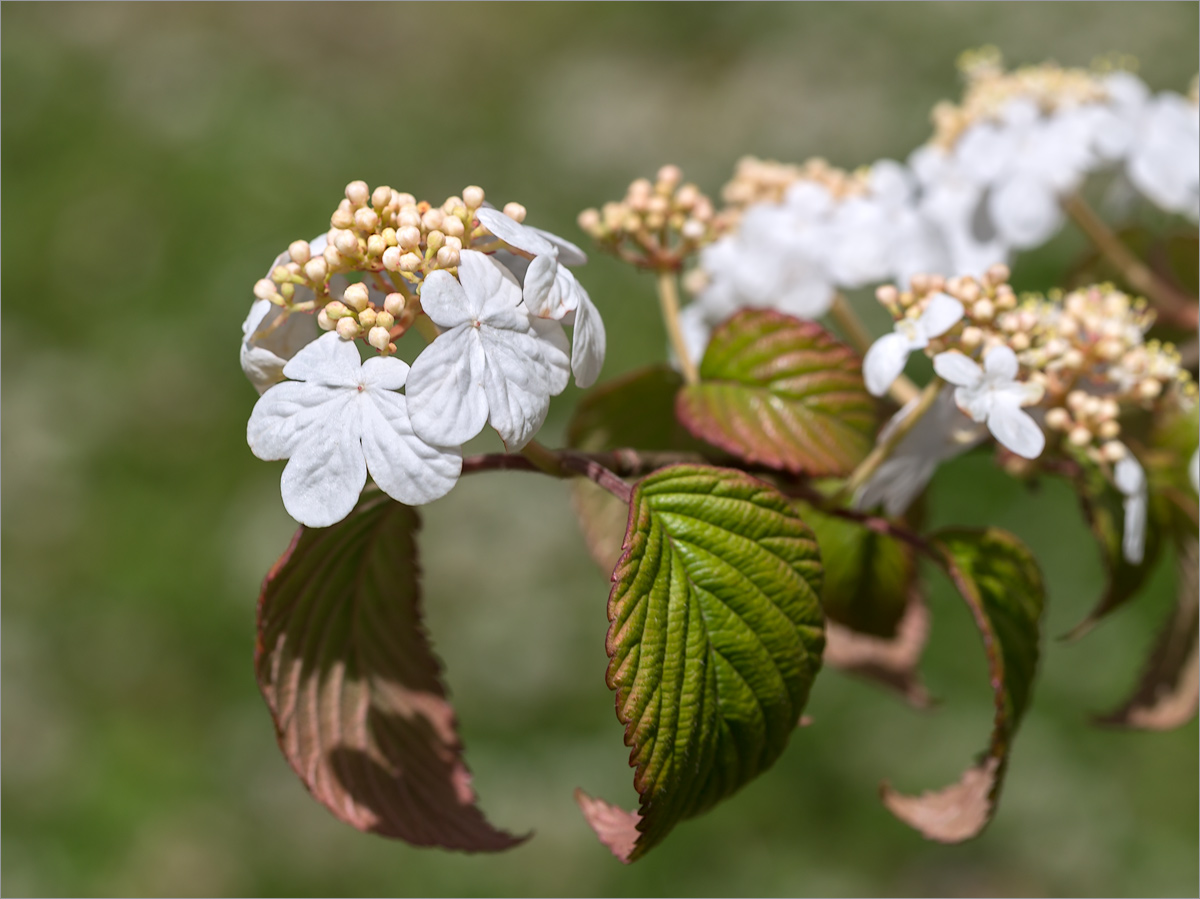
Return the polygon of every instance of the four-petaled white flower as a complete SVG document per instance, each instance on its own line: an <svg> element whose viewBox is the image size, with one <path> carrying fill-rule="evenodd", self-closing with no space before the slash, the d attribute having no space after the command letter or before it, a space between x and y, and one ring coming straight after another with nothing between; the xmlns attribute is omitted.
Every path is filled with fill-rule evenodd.
<svg viewBox="0 0 1200 899"><path fill-rule="evenodd" d="M960 301L943 293L934 293L920 316L915 319L904 318L895 324L893 333L882 336L868 350L863 363L864 380L869 392L876 396L882 396L902 372L911 352L925 348L930 340L945 333L962 319L965 309Z"/></svg>
<svg viewBox="0 0 1200 899"><path fill-rule="evenodd" d="M578 387L590 387L600 374L606 351L606 331L598 311L586 291L565 266L586 263L587 257L577 246L556 235L518 222L497 210L483 207L475 212L482 225L510 246L534 256L534 261L518 274L524 280L524 300L526 307L533 316L560 322L572 328L571 366Z"/></svg>
<svg viewBox="0 0 1200 899"><path fill-rule="evenodd" d="M1138 565L1143 561L1147 515L1147 484L1144 470L1135 457L1127 452L1114 466L1114 484L1124 496L1124 518L1122 544L1123 557L1131 564Z"/></svg>
<svg viewBox="0 0 1200 899"><path fill-rule="evenodd" d="M960 352L950 351L938 354L933 361L935 372L946 381L957 386L955 400L961 410L977 422L986 422L988 429L1001 445L1018 455L1028 459L1036 458L1044 450L1045 436L1032 417L1020 407L1040 401L1043 391L1040 385L1016 381L1020 365L1012 348L998 345L987 352L983 367Z"/></svg>
<svg viewBox="0 0 1200 899"><path fill-rule="evenodd" d="M348 516L358 499L369 471L376 484L391 497L408 505L425 504L448 493L461 473L462 457L458 448L431 445L414 434L404 396L396 391L403 387L410 367L396 358L374 357L361 364L357 345L329 332L301 349L282 369L287 380L268 389L255 405L247 426L247 439L252 452L263 460L289 459L280 483L284 505L291 516L308 527L326 527Z"/></svg>
<svg viewBox="0 0 1200 899"><path fill-rule="evenodd" d="M562 392L569 378L570 366L565 335L559 323L532 317L522 301L520 285L508 270L484 253L464 249L460 255L457 279L446 271L435 271L425 278L421 292L422 309L438 325L446 330L428 345L414 361L405 391L415 433L435 445L458 446L478 434L488 422L497 430L509 451L520 449L532 438L545 419L551 396Z"/></svg>

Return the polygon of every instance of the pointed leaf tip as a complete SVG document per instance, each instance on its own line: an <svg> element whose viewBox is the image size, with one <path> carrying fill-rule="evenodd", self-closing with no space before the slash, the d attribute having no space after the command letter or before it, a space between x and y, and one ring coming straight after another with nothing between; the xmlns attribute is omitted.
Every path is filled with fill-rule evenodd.
<svg viewBox="0 0 1200 899"><path fill-rule="evenodd" d="M416 511L369 490L346 519L325 529L300 528L290 546L265 579L259 602L256 670L261 691L272 713L281 750L312 795L339 819L358 829L418 845L470 851L499 851L525 840L492 827L477 808L450 704L421 621L415 536L420 524Z"/></svg>
<svg viewBox="0 0 1200 899"><path fill-rule="evenodd" d="M581 810L586 821L603 844L610 849L615 857L625 864L630 864L633 849L639 835L637 826L641 819L637 813L627 811L596 798L590 796L581 789L577 789L574 794L575 799Z"/></svg>

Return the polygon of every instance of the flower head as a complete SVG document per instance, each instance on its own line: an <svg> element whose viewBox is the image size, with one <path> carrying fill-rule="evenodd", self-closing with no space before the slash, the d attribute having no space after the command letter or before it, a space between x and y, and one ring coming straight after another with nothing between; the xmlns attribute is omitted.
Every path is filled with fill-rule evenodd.
<svg viewBox="0 0 1200 899"><path fill-rule="evenodd" d="M934 356L934 367L937 374L949 383L957 385L955 400L960 409L977 422L986 422L988 428L1001 445L1023 458L1032 459L1040 455L1045 445L1045 436L1033 418L1020 407L1039 402L1043 393L1041 385L1016 381L1019 365L1016 355L1008 346L996 346L987 351L983 367L960 352L948 351Z"/></svg>
<svg viewBox="0 0 1200 899"><path fill-rule="evenodd" d="M911 351L925 349L931 340L944 334L962 319L964 312L963 303L947 294L939 292L931 295L924 309L916 319L905 317L896 322L893 333L879 338L871 347L864 358L863 369L864 379L869 392L876 396L884 394L903 370Z"/></svg>
<svg viewBox="0 0 1200 899"><path fill-rule="evenodd" d="M326 527L342 519L353 509L369 473L379 487L391 497L410 506L428 503L450 491L462 470L459 449L428 444L414 433L402 389L409 371L407 364L395 358L374 357L361 364L356 345L329 332L301 349L282 369L287 380L266 390L255 406L247 426L247 440L254 454L264 460L289 459L280 481L284 505L291 516L308 527Z"/></svg>

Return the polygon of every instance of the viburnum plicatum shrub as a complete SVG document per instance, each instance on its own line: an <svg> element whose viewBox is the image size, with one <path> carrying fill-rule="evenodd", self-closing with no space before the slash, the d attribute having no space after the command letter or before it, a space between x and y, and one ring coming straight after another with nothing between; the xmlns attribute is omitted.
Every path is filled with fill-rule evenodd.
<svg viewBox="0 0 1200 899"><path fill-rule="evenodd" d="M1015 483L1065 477L1078 494L1108 575L1107 589L1075 636L1136 596L1161 555L1178 558L1178 603L1129 699L1101 720L1110 725L1163 730L1189 721L1197 709L1197 562L1196 219L1200 209L1197 92L1154 94L1128 69L1004 68L993 51L967 55L963 100L934 109L934 135L903 164L885 160L848 173L817 159L796 165L743 159L717 206L672 165L631 184L624 199L581 213L579 226L606 252L655 276L671 358L593 388L578 406L563 449L535 441L552 399L571 381L591 388L601 373L607 336L597 307L575 272L587 257L573 242L531 226L520 203L495 208L476 185L436 206L388 187L349 183L325 234L292 243L257 283L242 338L241 364L260 394L246 429L250 449L263 460L283 460L282 503L302 527L264 582L258 613L257 673L285 756L315 798L352 826L418 845L495 851L520 842L480 813L420 610L417 507L446 495L463 475L515 469L574 481L574 503L590 553L611 573L607 672L640 800L635 812L577 793L585 819L617 857L627 863L770 767L786 747L823 663L874 680L918 707L931 701L917 670L929 623L917 563L948 576L979 628L994 695L994 724L981 755L952 786L915 797L884 787L883 804L929 839L953 843L979 835L995 811L1016 732L1030 701L1043 638L1044 583L1032 551L998 528L925 528L919 501L938 465L982 447ZM1096 249L1042 294L1018 294L1009 283L1016 254L1049 241L1070 220ZM886 334L870 336L841 292L870 287L895 324ZM506 452L463 457L462 445L490 427ZM931 358L933 375L920 387L904 374L913 353ZM1117 231L1086 200L1099 193Z"/></svg>

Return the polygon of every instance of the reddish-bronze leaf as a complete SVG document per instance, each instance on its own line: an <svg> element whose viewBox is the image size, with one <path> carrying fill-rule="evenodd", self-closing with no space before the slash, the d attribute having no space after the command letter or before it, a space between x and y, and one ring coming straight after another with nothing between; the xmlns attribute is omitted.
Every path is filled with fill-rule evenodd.
<svg viewBox="0 0 1200 899"><path fill-rule="evenodd" d="M637 826L641 819L639 814L622 809L604 801L590 796L581 789L577 789L574 795L586 821L600 840L622 863L629 864L634 847L639 835Z"/></svg>
<svg viewBox="0 0 1200 899"><path fill-rule="evenodd" d="M1199 548L1195 538L1182 542L1179 551L1179 583L1176 609L1157 640L1135 692L1119 709L1095 719L1097 723L1109 726L1148 730L1168 730L1182 726L1195 717L1200 696L1200 579L1198 575Z"/></svg>
<svg viewBox="0 0 1200 899"><path fill-rule="evenodd" d="M989 745L983 758L950 787L916 796L900 795L885 783L881 786L882 801L891 812L929 839L952 844L977 836L992 818L999 796L1013 738L1028 703L1039 654L1040 620L1044 604L1044 584L1031 552L1010 534L996 529L981 531L954 529L935 533L931 546L967 605L983 640L995 703L994 723Z"/></svg>
<svg viewBox="0 0 1200 899"><path fill-rule="evenodd" d="M825 662L832 667L876 683L899 693L908 703L917 708L927 708L933 703L919 673L918 667L929 633L929 612L924 602L914 586L907 607L893 637L883 638L856 631L829 620L826 626Z"/></svg>
<svg viewBox="0 0 1200 899"><path fill-rule="evenodd" d="M621 553L628 517L628 506L607 490L584 478L576 478L572 484L571 499L589 553L595 562L605 571L610 571L614 568Z"/></svg>
<svg viewBox="0 0 1200 899"><path fill-rule="evenodd" d="M477 808L450 704L421 621L415 536L420 524L416 511L369 491L348 518L327 529L300 528L290 546L265 579L259 602L256 668L259 684L271 712L282 751L309 791L339 819L360 830L417 844L469 851L498 851L524 840L492 827Z"/></svg>
<svg viewBox="0 0 1200 899"><path fill-rule="evenodd" d="M802 321L773 310L749 309L741 311L715 330L700 367L701 382L682 389L675 407L679 419L694 435L744 460L791 472L818 476L848 474L870 449L877 410L862 381L861 362L854 352L814 322Z"/></svg>

